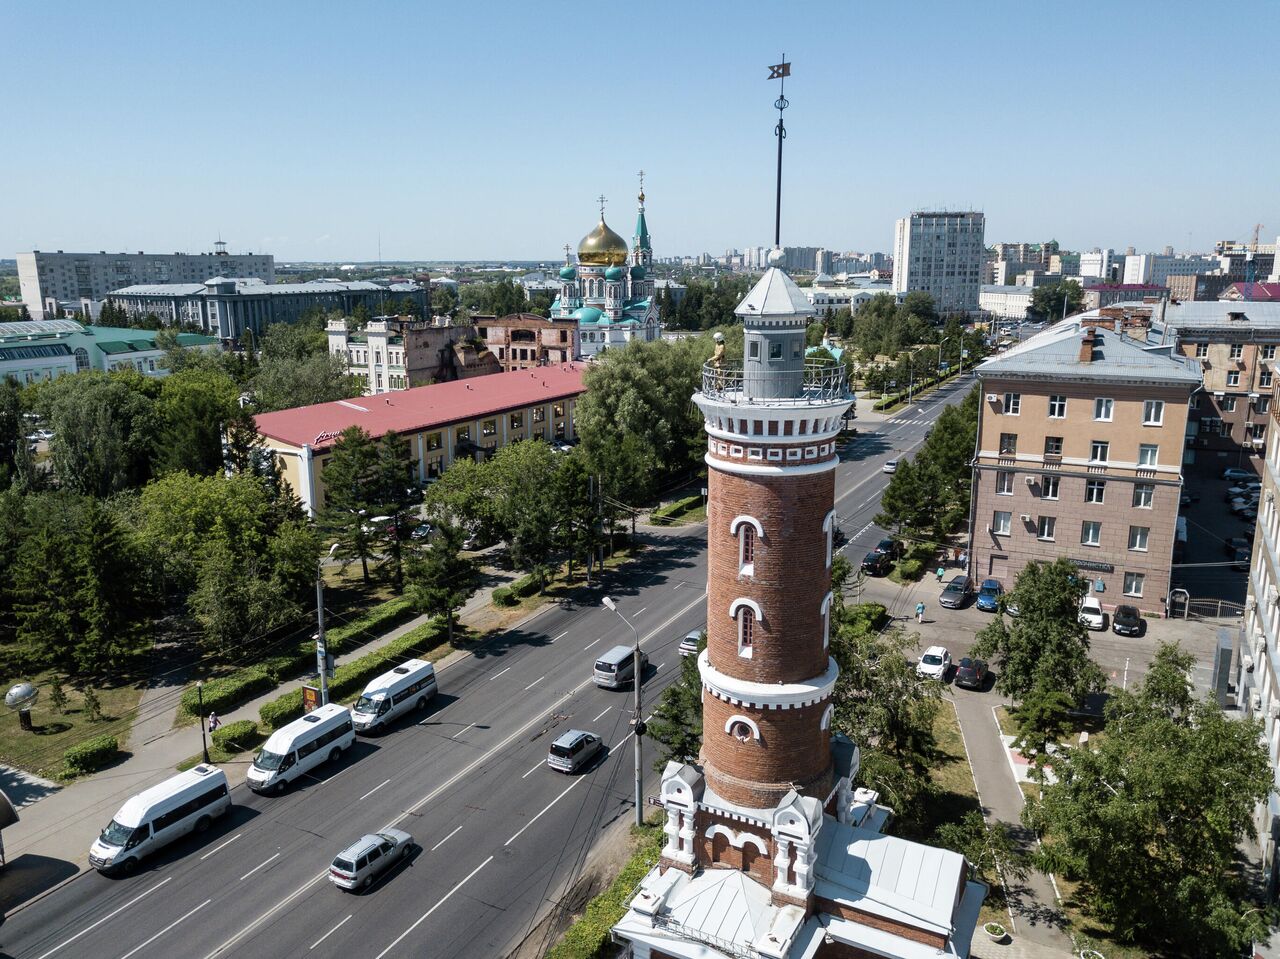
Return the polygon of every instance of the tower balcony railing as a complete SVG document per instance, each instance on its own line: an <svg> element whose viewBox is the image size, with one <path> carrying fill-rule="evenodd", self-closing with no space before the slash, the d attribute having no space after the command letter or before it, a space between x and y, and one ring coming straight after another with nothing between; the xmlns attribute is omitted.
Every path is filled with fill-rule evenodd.
<svg viewBox="0 0 1280 959"><path fill-rule="evenodd" d="M745 369L742 364L705 362L702 373L702 394L713 400L730 403L793 405L797 403L828 404L850 399L845 368L837 360L805 360L803 369L774 371Z"/></svg>

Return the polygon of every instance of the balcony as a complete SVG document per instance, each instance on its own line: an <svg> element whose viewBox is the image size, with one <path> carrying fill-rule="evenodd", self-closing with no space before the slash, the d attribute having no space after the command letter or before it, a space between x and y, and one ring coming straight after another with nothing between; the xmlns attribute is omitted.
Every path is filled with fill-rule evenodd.
<svg viewBox="0 0 1280 959"><path fill-rule="evenodd" d="M848 402L851 398L843 365L833 360L806 360L802 369L773 372L748 372L739 364L723 364L717 367L710 361L703 365L701 394L714 401L736 404L794 406L798 404L811 405L827 405Z"/></svg>

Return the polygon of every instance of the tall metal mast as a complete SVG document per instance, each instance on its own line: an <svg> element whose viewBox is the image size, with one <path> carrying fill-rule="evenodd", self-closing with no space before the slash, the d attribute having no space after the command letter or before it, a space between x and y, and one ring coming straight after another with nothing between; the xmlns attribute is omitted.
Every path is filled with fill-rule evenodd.
<svg viewBox="0 0 1280 959"><path fill-rule="evenodd" d="M770 71L769 79L780 79L780 94L774 104L779 113L779 117L775 130L778 143L775 218L775 248L780 249L780 224L783 142L786 136L783 114L789 103L784 94L785 78L790 75L790 65L783 54L783 62L769 67Z"/></svg>

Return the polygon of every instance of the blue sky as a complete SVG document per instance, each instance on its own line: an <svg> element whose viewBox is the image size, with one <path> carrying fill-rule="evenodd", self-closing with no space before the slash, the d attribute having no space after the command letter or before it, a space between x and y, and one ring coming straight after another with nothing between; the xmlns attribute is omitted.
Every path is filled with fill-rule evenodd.
<svg viewBox="0 0 1280 959"><path fill-rule="evenodd" d="M914 208L943 205L984 209L988 242L1057 239L1067 247L1205 248L1220 238L1245 238L1258 221L1271 242L1280 231L1279 75L1274 57L1280 4L1259 0L1233 4L1227 22L1201 3L832 2L516 2L101 3L5 3L0 13L6 146L1 152L0 257L25 249L205 251L220 232L234 250L272 251L279 259L363 259L386 258L549 258L594 226L597 194L607 195L609 223L629 238L634 220L637 169L647 170L648 218L658 256L770 243L772 230L775 95L765 69L785 51L792 65L784 187L783 243L889 251L895 218Z"/></svg>

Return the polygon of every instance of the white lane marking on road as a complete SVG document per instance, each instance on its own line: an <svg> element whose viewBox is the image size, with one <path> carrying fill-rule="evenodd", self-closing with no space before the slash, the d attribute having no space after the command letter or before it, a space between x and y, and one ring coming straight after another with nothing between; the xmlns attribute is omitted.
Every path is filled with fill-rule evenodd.
<svg viewBox="0 0 1280 959"><path fill-rule="evenodd" d="M430 851L435 851L446 842L454 835L464 827L460 825L452 831L432 847Z"/></svg>
<svg viewBox="0 0 1280 959"><path fill-rule="evenodd" d="M647 606L643 607L635 613L634 612L633 617L637 617L642 614L647 610Z"/></svg>
<svg viewBox="0 0 1280 959"><path fill-rule="evenodd" d="M201 857L199 861L203 861L209 858L228 845L240 838L241 834L237 832L237 834L228 839Z"/></svg>
<svg viewBox="0 0 1280 959"><path fill-rule="evenodd" d="M569 791L582 782L586 781L586 777L581 777L576 779L552 801L533 817L504 844L504 847L509 845L513 842L537 820L563 798Z"/></svg>
<svg viewBox="0 0 1280 959"><path fill-rule="evenodd" d="M549 644L553 644L555 642L559 639L564 637L564 636L568 635L568 631L565 631L555 637L549 641Z"/></svg>
<svg viewBox="0 0 1280 959"><path fill-rule="evenodd" d="M362 801L389 783L392 780L389 778L371 789L359 798L358 802Z"/></svg>
<svg viewBox="0 0 1280 959"><path fill-rule="evenodd" d="M404 810L383 828L394 828L444 792L466 777L496 754L524 735L538 723L545 721L545 713L539 712L498 743L492 746L462 769ZM327 878L327 868L312 877L213 949L203 959L214 959L257 929L308 891L311 887ZM661 634L676 620L696 607L706 595L705 589L699 596L674 612L663 622L643 636L641 643ZM554 710L593 683L593 679L587 679L565 693L548 708Z"/></svg>
<svg viewBox="0 0 1280 959"><path fill-rule="evenodd" d="M354 915L349 915L342 920L310 946L310 949L313 950L326 940L330 936L349 921Z"/></svg>
<svg viewBox="0 0 1280 959"><path fill-rule="evenodd" d="M538 763L524 774L522 775L521 779L526 778L545 764L545 760L540 760Z"/></svg>
<svg viewBox="0 0 1280 959"><path fill-rule="evenodd" d="M509 671L512 667L509 666L497 674L493 676L489 677L489 681L495 680Z"/></svg>
<svg viewBox="0 0 1280 959"><path fill-rule="evenodd" d="M467 882L495 858L491 855L456 885L439 901L425 913L378 955L375 959L382 959L452 896Z"/></svg>
<svg viewBox="0 0 1280 959"><path fill-rule="evenodd" d="M128 959L172 929L180 923L209 904L212 900L210 898L188 912L121 957L121 959Z"/></svg>
<svg viewBox="0 0 1280 959"><path fill-rule="evenodd" d="M589 650L592 647L600 642L604 637L601 637L586 646L583 651Z"/></svg>
<svg viewBox="0 0 1280 959"><path fill-rule="evenodd" d="M278 852L267 860L255 867L247 873L241 876L240 879L242 881L268 865L280 856L282 854Z"/></svg>
<svg viewBox="0 0 1280 959"><path fill-rule="evenodd" d="M682 582L678 582L673 588L674 589L678 589L685 585L683 581Z"/></svg>
<svg viewBox="0 0 1280 959"><path fill-rule="evenodd" d="M592 722L596 722L608 712L609 712L612 707L610 706L601 711L597 716L593 718Z"/></svg>
<svg viewBox="0 0 1280 959"><path fill-rule="evenodd" d="M468 724L468 725L448 738L455 740L464 733L475 726L477 724L473 722Z"/></svg>
<svg viewBox="0 0 1280 959"><path fill-rule="evenodd" d="M544 675L540 677L525 687L525 691L527 691L547 677Z"/></svg>
<svg viewBox="0 0 1280 959"><path fill-rule="evenodd" d="M42 955L38 959L45 959L85 935L169 882L174 878L170 876L121 906Z"/></svg>

